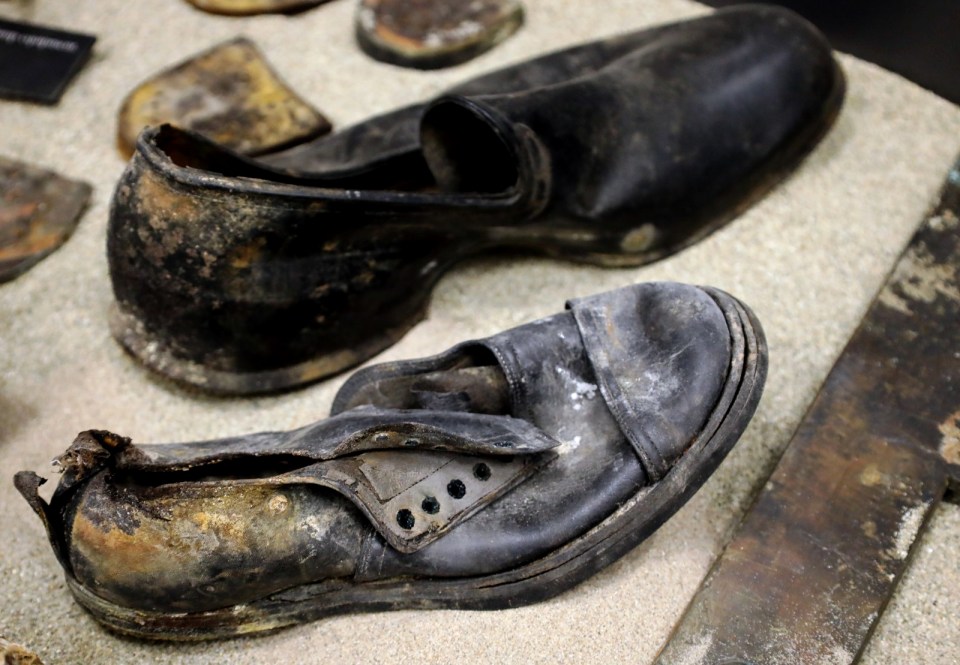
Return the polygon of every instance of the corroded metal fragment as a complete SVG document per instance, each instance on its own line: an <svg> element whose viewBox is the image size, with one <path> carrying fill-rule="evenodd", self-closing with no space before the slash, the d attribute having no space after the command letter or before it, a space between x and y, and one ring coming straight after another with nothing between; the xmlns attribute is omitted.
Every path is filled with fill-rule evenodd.
<svg viewBox="0 0 960 665"><path fill-rule="evenodd" d="M283 13L299 11L322 4L327 0L186 0L197 8L211 13L237 16L270 13Z"/></svg>
<svg viewBox="0 0 960 665"><path fill-rule="evenodd" d="M91 188L88 184L64 178L51 171L0 157L0 282L11 280L27 270L56 249L71 235L90 197Z"/></svg>
<svg viewBox="0 0 960 665"><path fill-rule="evenodd" d="M957 451L960 446L960 324L960 162L947 182L938 208L924 221L833 369L761 495L699 591L658 661L662 664L693 663L853 663L859 657L904 570L925 523L951 481L960 479Z"/></svg>
<svg viewBox="0 0 960 665"><path fill-rule="evenodd" d="M118 147L127 158L132 154L136 138L143 128L168 123L197 132L225 146L245 154L254 155L310 139L330 131L330 122L287 86L268 64L255 44L244 38L237 38L223 43L149 79L136 88L124 101L118 118Z"/></svg>
<svg viewBox="0 0 960 665"><path fill-rule="evenodd" d="M13 643L0 636L0 662L4 665L44 665L36 654L20 645Z"/></svg>
<svg viewBox="0 0 960 665"><path fill-rule="evenodd" d="M494 47L517 31L523 22L523 7L519 0L362 0L358 11L356 25L357 38L363 50L376 59L395 64L422 69L435 69L463 63Z"/></svg>

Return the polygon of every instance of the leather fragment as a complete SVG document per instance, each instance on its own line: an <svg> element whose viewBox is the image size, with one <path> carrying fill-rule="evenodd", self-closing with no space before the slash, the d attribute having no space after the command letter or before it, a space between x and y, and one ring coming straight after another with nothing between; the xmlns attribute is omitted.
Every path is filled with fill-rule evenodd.
<svg viewBox="0 0 960 665"><path fill-rule="evenodd" d="M92 189L86 183L65 178L51 171L6 158L0 157L0 283L10 280L20 275L62 245L74 230L88 202Z"/></svg>
<svg viewBox="0 0 960 665"><path fill-rule="evenodd" d="M118 148L125 157L132 155L137 137L142 129L167 123L196 132L230 149L249 155L255 155L317 137L330 131L331 123L289 87L271 67L255 44L244 37L222 43L148 79L131 92L122 104L118 121Z"/></svg>
<svg viewBox="0 0 960 665"><path fill-rule="evenodd" d="M0 636L0 663L7 665L44 665L37 654L22 646L9 641Z"/></svg>
<svg viewBox="0 0 960 665"><path fill-rule="evenodd" d="M198 9L211 13L217 14L241 16L268 13L286 13L304 10L324 3L327 0L186 0L192 5Z"/></svg>
<svg viewBox="0 0 960 665"><path fill-rule="evenodd" d="M435 69L463 63L492 48L516 32L522 25L524 16L523 7L519 0L363 0L358 10L356 25L357 38L362 48L375 59L398 65L422 69Z"/></svg>
<svg viewBox="0 0 960 665"><path fill-rule="evenodd" d="M777 464L656 661L660 665L699 663L829 663L839 665L858 662L917 547L928 520L952 484L960 483L958 408L960 321L960 160L948 175L938 205L922 222L830 372Z"/></svg>

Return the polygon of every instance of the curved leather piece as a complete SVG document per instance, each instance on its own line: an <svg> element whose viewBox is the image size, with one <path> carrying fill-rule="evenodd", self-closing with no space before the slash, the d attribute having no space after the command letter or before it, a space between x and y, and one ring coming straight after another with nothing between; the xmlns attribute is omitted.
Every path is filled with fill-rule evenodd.
<svg viewBox="0 0 960 665"><path fill-rule="evenodd" d="M625 435L636 450L650 479L659 480L684 450L712 408L723 386L730 361L730 334L722 312L706 293L676 284L649 284L634 290L631 298L613 297L611 293L573 300L568 305L576 321L584 347L604 399ZM639 319L645 322L628 336L621 333Z"/></svg>
<svg viewBox="0 0 960 665"><path fill-rule="evenodd" d="M678 250L725 223L790 171L831 123L843 98L843 76L825 40L808 23L782 8L751 6L602 40L550 54L471 81L430 102L382 116L309 144L253 162L196 137L170 128L145 132L116 192L108 237L108 253L118 309L110 325L123 345L152 368L174 378L220 392L265 392L318 379L360 362L393 343L421 318L434 282L466 255L501 247L513 247L601 265L639 265Z"/></svg>

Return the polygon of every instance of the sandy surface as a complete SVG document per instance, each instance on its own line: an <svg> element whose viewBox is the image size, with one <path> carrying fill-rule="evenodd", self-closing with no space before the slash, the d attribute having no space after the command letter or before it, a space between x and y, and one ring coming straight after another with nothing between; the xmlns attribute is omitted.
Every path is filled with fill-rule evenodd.
<svg viewBox="0 0 960 665"><path fill-rule="evenodd" d="M437 285L428 318L379 360L434 354L461 339L489 334L560 309L564 300L637 281L667 279L717 285L750 303L765 326L770 346L770 376L758 413L742 441L696 497L648 541L589 582L545 604L500 612L401 612L329 619L260 638L194 645L160 645L119 638L104 631L71 600L39 523L7 480L0 482L0 635L35 648L48 663L469 662L648 662L654 657L754 492L765 478L840 351L933 197L958 148L960 109L877 67L844 56L850 86L846 105L834 130L794 175L741 218L682 254L643 269L605 270L544 259L480 259L462 264ZM553 47L703 12L704 7L682 0L582 2L571 0L528 0L528 25L494 51L460 68L432 73L402 70L370 61L353 45L352 1L339 0L296 17L220 18L206 15L177 0L71 0L0 4L0 15L93 32L100 37L93 60L55 109L0 101L0 152L91 181L94 199L75 236L62 249L15 282L0 286L0 468L7 479L19 468L42 472L83 428L107 428L145 442L186 440L297 426L324 417L341 378L273 399L210 399L157 380L124 354L107 333L106 312L112 298L103 251L108 201L123 164L114 149L115 112L131 87L160 68L240 32L254 39L289 82L340 126L434 93L451 83ZM960 652L960 622L943 619L957 601L956 549L960 527L956 508L944 508L868 653L869 663L948 662Z"/></svg>
<svg viewBox="0 0 960 665"><path fill-rule="evenodd" d="M956 611L960 604L960 569L957 564L957 553L960 549L960 505L944 504L934 511L928 528L915 547L913 558L860 661L865 665L897 665L911 663L924 663L950 665L960 664L960 624Z"/></svg>

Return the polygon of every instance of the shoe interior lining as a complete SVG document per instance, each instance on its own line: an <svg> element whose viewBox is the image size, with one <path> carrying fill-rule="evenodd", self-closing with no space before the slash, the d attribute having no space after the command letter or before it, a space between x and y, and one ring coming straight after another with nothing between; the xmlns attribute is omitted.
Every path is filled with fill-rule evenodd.
<svg viewBox="0 0 960 665"><path fill-rule="evenodd" d="M441 189L448 192L495 193L504 192L515 186L519 179L518 165L512 149L491 123L477 111L455 100L448 100L436 104L427 110L421 123L421 143L423 156Z"/></svg>
<svg viewBox="0 0 960 665"><path fill-rule="evenodd" d="M495 415L504 415L510 412L509 386L501 369L495 365L464 367L407 376L390 377L371 382L358 389L350 401L355 404L366 404L390 408L459 411Z"/></svg>
<svg viewBox="0 0 960 665"><path fill-rule="evenodd" d="M316 463L315 459L298 455L280 453L254 456L247 454L233 457L225 456L220 459L197 465L188 469L153 471L155 470L125 469L112 475L111 482L114 486L156 487L173 484L186 483L199 483L207 481L246 480L267 478L291 472Z"/></svg>

